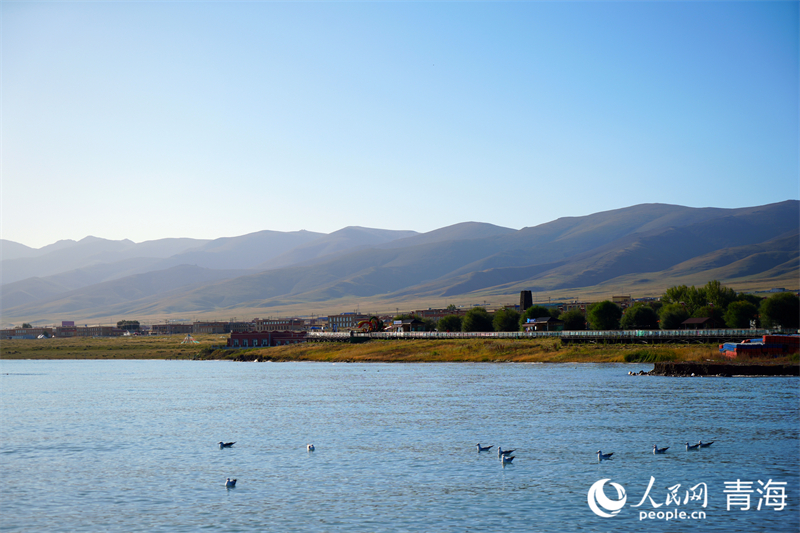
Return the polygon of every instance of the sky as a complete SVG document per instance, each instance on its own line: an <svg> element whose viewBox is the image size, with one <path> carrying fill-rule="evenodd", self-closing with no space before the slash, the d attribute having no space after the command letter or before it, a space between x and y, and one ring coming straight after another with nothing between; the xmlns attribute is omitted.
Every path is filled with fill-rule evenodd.
<svg viewBox="0 0 800 533"><path fill-rule="evenodd" d="M746 207L800 198L799 2L236 2L1 2L0 237L37 248L59 240L92 236L138 242L169 237L218 238L266 230L331 232L349 225L424 232L468 220L519 229L568 216L578 216L645 203L665 203L699 207Z"/></svg>

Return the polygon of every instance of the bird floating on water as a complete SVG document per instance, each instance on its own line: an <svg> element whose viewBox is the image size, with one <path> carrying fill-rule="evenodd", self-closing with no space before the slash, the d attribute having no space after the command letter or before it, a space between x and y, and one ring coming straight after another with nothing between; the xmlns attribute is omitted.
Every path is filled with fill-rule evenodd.
<svg viewBox="0 0 800 533"><path fill-rule="evenodd" d="M687 441L686 446L686 451L695 450L697 450L700 446L700 444L690 445Z"/></svg>
<svg viewBox="0 0 800 533"><path fill-rule="evenodd" d="M237 479L226 478L226 485L225 483L226 488L234 488L236 483Z"/></svg>
<svg viewBox="0 0 800 533"><path fill-rule="evenodd" d="M509 455L515 451L516 450L503 450L499 445L498 447L498 456L501 457Z"/></svg>
<svg viewBox="0 0 800 533"><path fill-rule="evenodd" d="M713 441L707 443L704 443L701 441L699 441L698 444L700 448L705 448L710 446L715 442Z"/></svg>
<svg viewBox="0 0 800 533"><path fill-rule="evenodd" d="M221 441L218 443L220 449L232 447L235 443L236 442L230 442L226 443Z"/></svg>
<svg viewBox="0 0 800 533"><path fill-rule="evenodd" d="M597 453L598 459L598 461L611 459L611 457L613 454L613 452L605 454L603 454L599 449Z"/></svg>
<svg viewBox="0 0 800 533"><path fill-rule="evenodd" d="M658 448L654 443L653 448L653 453L656 454L662 454L666 452L669 448L670 447Z"/></svg>
<svg viewBox="0 0 800 533"><path fill-rule="evenodd" d="M491 450L489 449L493 447L493 445L487 446L481 446L479 443L475 446L477 446L477 451L480 452L486 451Z"/></svg>
<svg viewBox="0 0 800 533"><path fill-rule="evenodd" d="M509 456L503 455L501 457L503 465L508 464L506 463L511 463L515 457L516 456Z"/></svg>
<svg viewBox="0 0 800 533"><path fill-rule="evenodd" d="M315 446L312 444L308 444L307 446L307 450L308 452L312 452L315 451Z"/></svg>

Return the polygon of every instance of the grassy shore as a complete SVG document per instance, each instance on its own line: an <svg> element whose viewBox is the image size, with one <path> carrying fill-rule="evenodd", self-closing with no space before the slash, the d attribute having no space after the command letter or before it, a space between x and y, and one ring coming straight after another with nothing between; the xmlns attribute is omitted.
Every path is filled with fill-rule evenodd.
<svg viewBox="0 0 800 533"><path fill-rule="evenodd" d="M541 362L558 363L575 362L598 363L676 361L697 362L734 362L721 356L716 345L670 345L646 346L618 345L565 345L555 339L463 339L441 340L377 340L359 344L341 343L307 343L288 346L234 350L227 350L216 348L225 344L227 338L217 335L196 336L199 344L181 344L182 336L52 339L32 340L4 340L0 345L0 359L165 359L200 360L218 359L240 361L393 362ZM769 358L740 361L750 364L798 364L798 356L787 358Z"/></svg>
<svg viewBox="0 0 800 533"><path fill-rule="evenodd" d="M217 335L203 335L196 337L200 344L181 344L184 335L164 336L101 337L95 338L79 337L58 339L16 340L0 340L0 359L194 359L203 347L209 347L213 345L224 345L228 338Z"/></svg>

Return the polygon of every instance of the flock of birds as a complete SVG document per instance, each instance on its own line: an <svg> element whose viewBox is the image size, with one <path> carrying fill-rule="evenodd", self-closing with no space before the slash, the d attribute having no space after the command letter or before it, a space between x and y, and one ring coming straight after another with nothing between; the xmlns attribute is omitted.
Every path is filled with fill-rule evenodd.
<svg viewBox="0 0 800 533"><path fill-rule="evenodd" d="M237 480L236 478L226 478L225 487L229 489L231 488L235 488ZM232 447L236 442L225 442L221 441L218 443L220 451L221 450ZM307 451L311 452L315 451L315 446L312 444L307 444Z"/></svg>
<svg viewBox="0 0 800 533"><path fill-rule="evenodd" d="M511 463L516 458L512 453L516 450L504 450L498 445L497 450L498 457L504 466ZM715 441L705 442L700 441L693 445L686 443L686 451L692 451L711 446ZM603 454L601 450L597 450L598 461L613 459L614 452ZM659 448L655 443L653 446L653 454L665 454L670 447ZM476 444L478 453L487 452L494 447L493 445L483 446L479 443ZM234 488L238 479L226 478L225 488ZM236 442L227 442L219 441L219 450L232 447ZM314 452L316 447L312 444L307 444L307 452Z"/></svg>
<svg viewBox="0 0 800 533"><path fill-rule="evenodd" d="M716 441L706 442L699 441L697 444L689 444L689 442L686 443L686 451L694 451L702 448L706 448L712 445ZM599 461L612 459L613 452L605 454L598 450L597 455ZM653 454L664 454L669 449L668 445L667 447L659 448L655 443L653 446Z"/></svg>
<svg viewBox="0 0 800 533"><path fill-rule="evenodd" d="M515 450L504 450L499 445L497 449L498 457L501 461L503 465L510 464L514 460L515 456L511 455ZM481 446L479 442L477 445L476 443L478 453L485 452L489 451L494 445L486 446Z"/></svg>

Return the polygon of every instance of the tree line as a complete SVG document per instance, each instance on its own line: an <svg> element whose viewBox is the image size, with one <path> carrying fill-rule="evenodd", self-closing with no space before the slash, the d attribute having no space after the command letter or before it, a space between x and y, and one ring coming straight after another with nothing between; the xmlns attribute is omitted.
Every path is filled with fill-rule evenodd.
<svg viewBox="0 0 800 533"><path fill-rule="evenodd" d="M426 331L501 332L521 331L529 319L551 317L561 320L565 330L667 329L679 329L684 321L690 318L710 318L717 328L746 329L753 324L757 327L771 329L777 327L786 330L800 329L800 298L793 292L777 293L767 298L745 293L739 293L715 280L701 287L681 285L668 288L658 301L638 302L624 310L616 304L607 300L590 305L585 313L578 308L561 313L559 309L540 306L533 306L520 313L512 309L500 309L492 314L482 307L471 308L464 316L448 315L435 322L429 319L423 320Z"/></svg>

